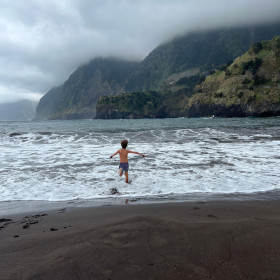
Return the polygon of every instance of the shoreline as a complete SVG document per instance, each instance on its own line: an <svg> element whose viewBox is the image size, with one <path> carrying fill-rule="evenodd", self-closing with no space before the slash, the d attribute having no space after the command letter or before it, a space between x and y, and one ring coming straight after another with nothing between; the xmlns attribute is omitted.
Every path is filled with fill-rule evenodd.
<svg viewBox="0 0 280 280"><path fill-rule="evenodd" d="M48 211L57 210L61 208L86 208L108 206L125 205L127 200L131 204L137 205L175 203L181 203L188 202L186 203L201 201L207 202L212 201L269 201L280 200L280 189L275 189L275 190L251 193L231 193L227 194L223 193L202 193L180 194L176 194L152 196L135 196L131 197L127 196L114 196L101 198L85 199L81 199L61 201L28 200L8 201L0 201L0 214L8 216L13 215L44 211Z"/></svg>
<svg viewBox="0 0 280 280"><path fill-rule="evenodd" d="M232 200L179 202L140 204L110 205L97 207L72 207L39 211L34 210L27 215L16 214L0 217L6 221L1 220L0 267L1 272L0 279L41 279L151 279L255 279L280 279L280 199L273 200L248 200L244 201Z"/></svg>

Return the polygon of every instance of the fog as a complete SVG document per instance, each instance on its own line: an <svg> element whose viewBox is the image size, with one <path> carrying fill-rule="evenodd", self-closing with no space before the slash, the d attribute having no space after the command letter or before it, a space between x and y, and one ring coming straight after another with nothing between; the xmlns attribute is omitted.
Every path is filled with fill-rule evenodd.
<svg viewBox="0 0 280 280"><path fill-rule="evenodd" d="M176 36L190 31L223 27L247 25L259 23L272 22L280 18L280 0L274 0L261 1L257 0L211 0L122 0L118 1L112 0L47 0L24 0L18 1L0 0L0 104L21 99L28 99L37 100L52 87L62 84L77 67L96 57L102 56L104 57L111 56L133 60L141 60L160 44L167 41Z"/></svg>

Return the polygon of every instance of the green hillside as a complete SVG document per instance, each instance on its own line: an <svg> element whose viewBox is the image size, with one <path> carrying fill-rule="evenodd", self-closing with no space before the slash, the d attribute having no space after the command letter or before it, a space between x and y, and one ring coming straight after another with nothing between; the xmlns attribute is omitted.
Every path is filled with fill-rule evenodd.
<svg viewBox="0 0 280 280"><path fill-rule="evenodd" d="M225 117L242 116L271 116L280 115L280 35L271 41L253 44L249 51L239 57L228 67L223 70L218 70L210 76L208 76L204 82L197 86L195 90L196 94L192 96L188 104L189 110L189 116L197 116L212 115Z"/></svg>
<svg viewBox="0 0 280 280"><path fill-rule="evenodd" d="M194 92L194 88L197 82L211 70L229 62L249 49L252 42L272 39L275 35L280 34L280 23L262 26L241 28L232 28L192 33L175 39L153 50L141 63L124 61L113 59L95 59L86 65L82 66L74 72L64 84L60 91L55 90L48 93L42 98L37 108L36 119L73 119L92 118L96 116L96 105L99 98L103 96L117 95L126 92L158 92L161 96L155 107L158 112L155 117L176 116L186 116L189 109L187 104L189 99ZM106 110L99 107L99 112L103 112L107 116ZM144 108L139 108L139 112L143 112ZM129 110L124 108L120 109Z"/></svg>
<svg viewBox="0 0 280 280"><path fill-rule="evenodd" d="M179 37L170 42L162 45L152 51L139 66L136 72L133 73L126 84L126 92L146 91L153 90L159 90L169 84L176 81L181 78L208 72L209 70L214 69L223 64L233 60L248 50L252 43L266 40L270 40L275 36L280 34L280 23L276 24L237 28L227 28L210 31L196 32Z"/></svg>
<svg viewBox="0 0 280 280"><path fill-rule="evenodd" d="M114 97L104 97L100 99L97 105L97 118L141 118L150 117L154 118L159 117L201 117L205 116L232 117L259 116L271 116L280 115L280 38L279 36L268 42L254 43L250 49L227 66L224 66L215 71L204 80L197 76L196 80L197 84L193 92L191 87L187 90L168 91L166 92L152 92L128 94ZM180 86L180 82L195 85L191 78L183 78L176 82L172 87Z"/></svg>
<svg viewBox="0 0 280 280"><path fill-rule="evenodd" d="M186 116L187 112L187 107L188 101L193 94L194 89L196 85L202 78L201 76L198 75L187 78L183 78L179 80L171 86L165 91L155 91L143 92L129 93L116 96L104 96L99 99L96 108L96 118L104 119L135 118L156 118L179 117Z"/></svg>

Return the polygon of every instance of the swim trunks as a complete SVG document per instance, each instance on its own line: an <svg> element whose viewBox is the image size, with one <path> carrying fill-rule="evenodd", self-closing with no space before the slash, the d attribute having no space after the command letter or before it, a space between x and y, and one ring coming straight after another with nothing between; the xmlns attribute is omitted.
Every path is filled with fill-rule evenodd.
<svg viewBox="0 0 280 280"><path fill-rule="evenodd" d="M129 167L128 163L120 163L119 168L123 168L121 169L125 172L128 171Z"/></svg>

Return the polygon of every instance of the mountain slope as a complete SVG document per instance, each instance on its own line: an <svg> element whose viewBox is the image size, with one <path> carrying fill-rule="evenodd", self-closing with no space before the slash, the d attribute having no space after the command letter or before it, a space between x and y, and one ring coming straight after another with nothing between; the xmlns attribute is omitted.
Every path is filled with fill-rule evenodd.
<svg viewBox="0 0 280 280"><path fill-rule="evenodd" d="M124 92L138 92L159 91L168 93L157 106L160 113L157 117L186 115L188 109L186 103L193 91L196 82L200 79L200 74L205 75L211 70L232 60L246 51L252 42L267 40L280 33L280 23L270 25L242 28L232 28L192 33L178 38L153 50L141 63L135 62L128 62L111 59L96 59L76 70L63 85L61 92L53 96L55 100L41 103L37 111L38 118L45 118L45 112L52 113L46 118L59 119L92 118L96 116L96 105L99 97L120 94ZM173 93L174 101L171 93Z"/></svg>
<svg viewBox="0 0 280 280"><path fill-rule="evenodd" d="M43 96L40 100L38 105L36 109L36 114L34 119L37 120L45 120L49 118L54 114L56 110L60 99L63 86L61 86L53 88Z"/></svg>
<svg viewBox="0 0 280 280"><path fill-rule="evenodd" d="M217 71L196 87L196 94L192 96L188 104L189 110L188 116L195 117L210 115L225 117L264 116L273 116L280 115L280 35L271 40L271 41L253 44L249 51L239 57L228 67L222 71Z"/></svg>
<svg viewBox="0 0 280 280"><path fill-rule="evenodd" d="M176 76L172 80L172 74L185 72L183 76L187 77L206 72L232 60L246 51L250 47L252 43L271 39L275 36L280 34L280 23L265 25L242 28L228 28L210 31L196 32L177 38L172 41L160 46L151 52L139 66L136 72L133 73L126 84L126 92L156 90L158 90L167 84L177 81Z"/></svg>
<svg viewBox="0 0 280 280"><path fill-rule="evenodd" d="M203 81L201 80L197 83L194 94L190 91L166 92L152 92L128 94L114 97L104 97L100 99L97 105L97 118L103 118L107 119L111 118L178 117L202 117L206 116L233 117L258 116L273 116L280 115L280 36L279 36L270 41L253 44L249 50L241 56L237 58L227 67L215 71ZM183 82L190 83L190 77Z"/></svg>
<svg viewBox="0 0 280 280"><path fill-rule="evenodd" d="M124 90L124 84L129 75L135 70L139 63L137 62L130 62L111 59L106 59L98 58L83 66L76 70L63 85L61 95L55 113L50 117L53 119L65 119L88 118L93 118L95 115L97 101L100 96L107 95L113 95L122 93Z"/></svg>

